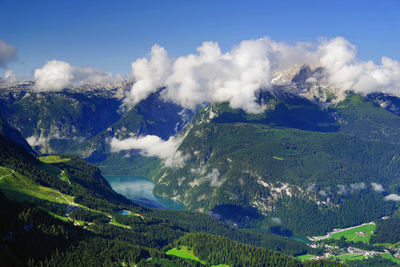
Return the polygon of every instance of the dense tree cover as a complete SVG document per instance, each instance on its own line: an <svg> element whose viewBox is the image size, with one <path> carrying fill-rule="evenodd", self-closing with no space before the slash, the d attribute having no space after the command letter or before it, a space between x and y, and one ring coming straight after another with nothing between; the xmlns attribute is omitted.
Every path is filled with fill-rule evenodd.
<svg viewBox="0 0 400 267"><path fill-rule="evenodd" d="M264 232L233 229L209 216L204 214L153 210L139 207L120 195L111 190L108 184L102 177L96 168L71 156L69 161L52 165L65 172L71 182L67 188L77 202L80 194L94 201L84 203L89 206L104 210L118 211L124 209L143 213L141 217L133 215L127 216L114 213L115 219L120 221L129 227L116 226L102 221L105 217L98 218L93 214L82 209L73 212L72 216L81 219L89 220L93 219L94 224L83 229L58 220L48 214L45 210L50 210L59 215L64 215L65 205L53 204L40 200L35 203L43 208L38 208L33 204L26 203L22 204L8 200L1 196L1 225L3 239L2 244L2 254L0 258L5 265L19 265L82 266L95 265L104 266L139 263L145 266L195 266L199 264L165 255L160 249L172 243L189 232L201 231L215 233L231 237L236 240L279 250L285 253L296 255L315 251L307 249L304 244L296 242ZM44 171L58 171L52 168L41 168L35 158L27 156L19 158L23 160L30 178L34 181L42 178L39 173L44 173L56 181L63 181L55 176ZM18 145L4 148L10 157L5 163L15 164L18 168L18 154L13 158L14 154L7 151L18 153ZM31 168L38 172L38 177L32 177ZM250 251L254 251L252 246L241 244Z"/></svg>
<svg viewBox="0 0 400 267"><path fill-rule="evenodd" d="M1 194L1 219L2 253L0 258L3 265L13 265L17 264L33 266L43 264L47 266L110 266L125 263L133 264L140 262L139 266L198 266L198 264L168 256L160 251L149 249L149 247L160 249L185 234L178 230L174 231L172 226L165 223L158 224L153 220L148 223L141 223L132 224L132 229L126 229L106 224L97 224L91 227L91 231L86 231L69 223L64 223L54 218L31 204L26 203L22 204L8 200ZM251 252L252 246L240 244ZM147 260L150 256L152 261Z"/></svg>
<svg viewBox="0 0 400 267"><path fill-rule="evenodd" d="M111 212L119 207L119 205L124 205L131 208L142 209L125 197L113 191L109 184L102 176L100 171L97 167L82 160L74 155L64 155L71 159L68 161L55 164L57 166L65 172L72 184L72 193L75 197L75 202L79 203L91 208L98 209Z"/></svg>
<svg viewBox="0 0 400 267"><path fill-rule="evenodd" d="M252 207L256 207L265 214L298 224L298 227L292 229L296 234L320 234L327 230L344 226L353 225L391 214L396 204L385 201L382 194L371 191L370 182L378 183L395 188L399 184L400 158L396 156L400 153L400 146L392 144L365 140L336 132L319 132L305 131L289 128L273 128L261 124L247 123L205 123L192 126L179 148L188 158L183 168L168 169L162 174L163 182L156 185L155 193L165 196L176 197L182 201L191 209L202 209L209 210L222 205L238 205L251 212ZM277 192L271 187L280 188L285 184L290 188ZM243 222L249 224L254 216L246 216L250 218ZM310 224L309 221L317 221L323 224ZM212 175L214 169L218 170L218 175ZM362 187L356 188L358 183L363 183ZM330 203L321 205L321 201ZM244 223L237 219L236 223Z"/></svg>
<svg viewBox="0 0 400 267"><path fill-rule="evenodd" d="M362 260L356 260L348 262L348 266L349 265L352 267L382 267L397 266L399 265L389 259L384 258L380 256L376 256L374 257Z"/></svg>
<svg viewBox="0 0 400 267"><path fill-rule="evenodd" d="M271 251L264 248L251 246L233 241L227 238L209 234L199 233L189 233L177 240L172 246L178 247L183 246L187 246L193 249L194 255L210 264L226 264L232 266L304 266L300 261L277 252ZM309 265L312 266L340 266L340 264L328 262L330 264L325 264L316 262L315 265Z"/></svg>
<svg viewBox="0 0 400 267"><path fill-rule="evenodd" d="M337 119L340 123L340 131L351 135L367 139L400 144L400 119L399 114L392 113L390 109L381 108L378 94L372 94L365 98L359 95L352 93L350 93L345 100L339 103L335 108ZM399 98L395 97L385 99L387 108L391 107L389 105L393 104L392 108L395 110L399 108L400 105Z"/></svg>
<svg viewBox="0 0 400 267"><path fill-rule="evenodd" d="M75 196L75 202L89 207L112 213L112 212L127 209L141 213L145 213L145 222L135 216L125 216L115 213L116 221L126 225L135 225L137 239L142 239L141 244L151 247L161 247L165 245L169 242L178 238L187 232L194 231L202 231L216 234L220 234L241 242L266 247L270 249L277 250L287 254L296 255L300 255L309 252L316 252L311 250L304 244L265 232L255 231L247 231L235 230L207 215L190 212L151 210L140 207L113 191L102 177L97 168L87 163L72 155L67 156L72 159L66 162L54 164L65 171L71 182L67 192ZM55 207L44 201L46 209L60 215L64 215L65 211L64 207ZM48 174L31 164L32 168L46 174L57 182L62 180ZM28 157L34 164L38 164L36 159L28 155ZM9 154L8 161L12 160L13 155ZM15 158L16 163L20 158ZM147 233L145 238L143 233ZM26 168L27 172L31 169ZM161 232L165 232L164 236ZM142 228L138 227L140 224Z"/></svg>
<svg viewBox="0 0 400 267"><path fill-rule="evenodd" d="M73 219L87 222L104 223L109 223L111 219L102 213L94 212L91 211L83 208L79 208L81 209L76 209L72 211L68 214L69 217Z"/></svg>
<svg viewBox="0 0 400 267"><path fill-rule="evenodd" d="M383 220L384 219L380 220L377 221L376 230L374 234L371 238L371 243L395 243L399 241L400 241L400 212L397 211L397 212L387 219Z"/></svg>
<svg viewBox="0 0 400 267"><path fill-rule="evenodd" d="M304 235L317 235L331 230L335 228L343 228L369 222L391 213L395 210L396 206L395 202L385 201L381 194L368 189L364 189L359 191L350 192L345 195L339 196L331 201L333 207L327 208L323 208L314 202L295 197L282 199L277 202L276 209L273 215L281 218L282 223L285 227L290 229L297 234Z"/></svg>
<svg viewBox="0 0 400 267"><path fill-rule="evenodd" d="M5 266L25 266L28 260L35 261L44 259L49 255L57 250L61 250L65 249L72 244L76 244L85 238L86 234L82 229L74 227L73 224L63 222L56 219L44 211L29 203L19 203L8 200L0 191L0 247L0 265Z"/></svg>
<svg viewBox="0 0 400 267"><path fill-rule="evenodd" d="M347 265L342 263L334 262L336 261L324 260L317 260L315 261L307 261L303 263L303 266L308 267L321 267L325 266L330 267L336 267L340 266L344 267L349 265Z"/></svg>
<svg viewBox="0 0 400 267"><path fill-rule="evenodd" d="M43 261L45 266L121 266L123 263L131 265L137 263L142 259L146 259L150 257L149 250L131 243L118 241L109 240L102 238L94 237L81 242L76 246L70 247L64 252L60 252L56 251L50 258Z"/></svg>
<svg viewBox="0 0 400 267"><path fill-rule="evenodd" d="M175 211L153 210L149 215L169 221L169 224L176 227L181 227L185 229L185 232L203 232L220 235L242 243L263 247L268 249L282 252L282 253L296 256L309 253L312 254L319 254L318 250L310 248L303 243L295 240L273 234L266 231L262 231L249 229L235 229L222 222L220 222L210 216L196 212L182 211Z"/></svg>
<svg viewBox="0 0 400 267"><path fill-rule="evenodd" d="M31 203L20 203L8 200L0 191L0 266L120 266L124 264L134 264L152 257L156 262L164 260L170 262L172 266L194 266L182 259L173 259L161 251L144 247L137 245L145 233L138 237L127 231L118 231L120 227L108 226L111 231L116 229L116 236L108 237L105 231L99 231L95 228L90 231L85 230L70 223L66 223L56 219Z"/></svg>

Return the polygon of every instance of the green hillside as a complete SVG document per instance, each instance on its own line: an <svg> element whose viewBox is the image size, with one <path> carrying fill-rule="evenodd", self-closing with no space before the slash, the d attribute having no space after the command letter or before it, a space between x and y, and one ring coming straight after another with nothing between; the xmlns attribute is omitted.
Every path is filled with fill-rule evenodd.
<svg viewBox="0 0 400 267"><path fill-rule="evenodd" d="M321 234L331 229L355 225L370 221L392 213L396 207L395 203L386 201L381 193L372 190L370 183L378 183L390 192L396 192L399 185L400 162L399 158L400 146L392 143L397 139L396 134L400 125L400 117L379 106L374 102L350 93L344 101L325 110L308 101L290 95L285 98L269 98L269 104L264 114L258 115L249 115L239 110L232 110L226 104L212 105L198 112L184 132L185 137L178 149L187 159L183 168L167 168L159 174L150 174L156 183L155 192L163 197L178 198L190 209L202 211L212 211L222 216L228 222L245 226L262 224L268 226L273 225L271 218L276 217L280 219L286 228L300 235Z"/></svg>
<svg viewBox="0 0 400 267"><path fill-rule="evenodd" d="M71 159L67 161L51 157L53 164L41 163L10 140L0 135L0 144L8 142L8 146L0 146L2 150L0 161L2 175L6 175L0 182L0 189L6 194L0 193L1 213L0 220L2 241L0 245L2 249L0 255L1 264L12 265L18 264L22 265L83 266L102 266L132 264L143 266L155 264L178 266L192 266L193 262L167 255L163 247L170 246L187 232L208 232L222 235L242 242L277 250L287 254L296 255L318 252L300 243L265 232L236 230L204 214L186 212L153 210L140 207L114 192L103 178L97 168L71 155L58 157ZM270 252L265 258L269 260L295 261L292 257ZM53 174L57 169L64 172L69 179L65 181ZM120 214L121 209L130 211L129 215ZM80 207L68 212L71 206ZM39 185L47 182L49 186ZM256 256L249 254L250 259ZM36 172L39 177L33 176ZM54 181L56 188L52 187ZM18 200L16 202L7 198ZM16 170L11 175L11 170Z"/></svg>

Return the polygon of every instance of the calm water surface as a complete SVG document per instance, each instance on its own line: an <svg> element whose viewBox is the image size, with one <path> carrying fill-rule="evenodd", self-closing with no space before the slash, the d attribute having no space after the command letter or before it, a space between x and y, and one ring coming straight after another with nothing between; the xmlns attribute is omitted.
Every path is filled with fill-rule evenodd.
<svg viewBox="0 0 400 267"><path fill-rule="evenodd" d="M149 179L145 177L139 176L104 176L114 190L132 200L136 203L147 207L164 209L181 210L185 209L184 204L178 201L164 198L157 196L153 194L154 183Z"/></svg>

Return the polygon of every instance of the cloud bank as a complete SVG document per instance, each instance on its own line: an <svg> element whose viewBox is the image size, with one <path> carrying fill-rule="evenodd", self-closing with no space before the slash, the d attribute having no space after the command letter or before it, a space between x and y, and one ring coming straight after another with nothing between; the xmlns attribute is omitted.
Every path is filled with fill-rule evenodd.
<svg viewBox="0 0 400 267"><path fill-rule="evenodd" d="M295 65L309 64L315 66L320 66L325 69L326 77L310 77L309 82L323 83L324 86L338 88L343 91L350 90L365 94L377 91L398 94L400 85L400 62L382 56L381 64L377 65L370 61L358 61L356 47L341 37L330 39L320 39L317 44L307 43L299 43L292 45L281 42L276 42L267 37L259 39L243 41L230 51L223 53L216 42L205 42L197 49L197 53L175 58L169 57L167 51L158 45L153 45L149 58L141 58L132 63L132 73L135 83L125 100L125 104L131 106L137 103L161 87L166 87L164 98L191 109L204 103L229 101L231 108L241 108L250 113L257 113L263 110L256 102L256 93L260 90L270 90L274 84L281 80L279 72Z"/></svg>
<svg viewBox="0 0 400 267"><path fill-rule="evenodd" d="M17 53L17 49L13 46L5 41L0 39L0 68L2 68L6 67L7 63L8 63L16 58Z"/></svg>
<svg viewBox="0 0 400 267"><path fill-rule="evenodd" d="M154 135L148 135L143 137L137 137L129 138L122 140L118 140L117 138L113 138L110 143L111 148L111 152L117 152L135 149L135 150L139 150L142 155L150 157L157 157L164 160L164 164L169 167L177 167L181 166L184 162L186 158L182 155L180 151L177 151L180 142L179 142L178 138L170 137L166 142L159 137Z"/></svg>
<svg viewBox="0 0 400 267"><path fill-rule="evenodd" d="M121 78L120 76L117 77L112 75L111 73L107 73L97 69L91 68L76 67L72 66L68 63L63 61L51 60L46 63L43 67L35 70L34 75L35 85L33 89L36 91L57 91L61 90L66 87L71 86L76 86L85 84L90 83L104 83L111 82L117 80Z"/></svg>

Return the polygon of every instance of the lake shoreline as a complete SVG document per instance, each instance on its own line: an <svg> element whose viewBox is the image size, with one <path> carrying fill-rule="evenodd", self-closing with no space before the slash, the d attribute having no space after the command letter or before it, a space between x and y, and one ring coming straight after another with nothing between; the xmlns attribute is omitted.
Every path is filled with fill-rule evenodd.
<svg viewBox="0 0 400 267"><path fill-rule="evenodd" d="M104 177L110 185L116 192L121 194L130 199L135 203L149 208L163 209L176 210L185 210L186 208L183 203L176 200L172 199L165 198L154 194L153 189L155 185L153 181L147 177L141 176L119 175L108 175Z"/></svg>

